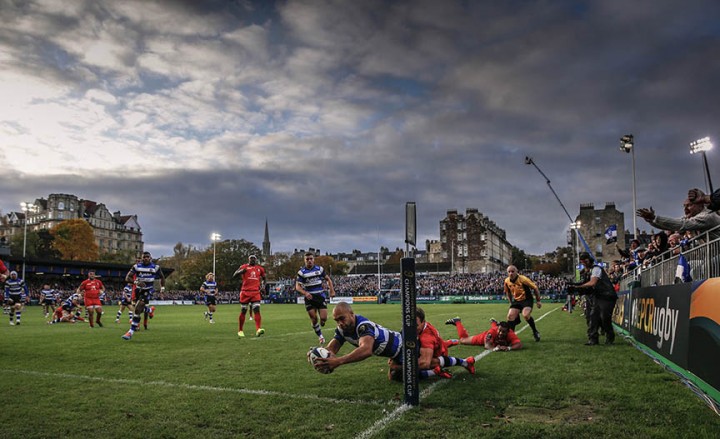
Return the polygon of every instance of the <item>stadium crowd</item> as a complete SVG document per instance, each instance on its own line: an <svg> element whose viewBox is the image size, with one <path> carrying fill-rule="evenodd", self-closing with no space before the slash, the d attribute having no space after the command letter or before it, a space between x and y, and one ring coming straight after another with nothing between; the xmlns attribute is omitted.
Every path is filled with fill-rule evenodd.
<svg viewBox="0 0 720 439"><path fill-rule="evenodd" d="M489 274L426 274L418 277L417 287L418 295L433 297L456 295L495 295L504 297L503 284L506 274L501 271ZM378 291L378 278L376 274L365 275L333 276L336 294L343 297L375 296L381 293L393 295L400 292L400 274L386 274L381 277L380 291ZM58 278L44 282L29 279L28 284L30 299L36 301L40 299L41 291L46 282L64 299L76 291L80 281L68 278ZM294 279L285 279L273 283L266 295L267 300L278 303L295 302L296 296ZM537 283L542 295L551 295L564 294L566 279L554 277L535 272L530 272L525 274ZM167 291L163 292L156 291L153 297L154 300L203 302L203 295L198 291L186 290ZM120 281L103 280L106 289L105 302L116 302L120 300L125 283ZM238 290L220 291L216 295L220 303L233 303L238 301Z"/></svg>

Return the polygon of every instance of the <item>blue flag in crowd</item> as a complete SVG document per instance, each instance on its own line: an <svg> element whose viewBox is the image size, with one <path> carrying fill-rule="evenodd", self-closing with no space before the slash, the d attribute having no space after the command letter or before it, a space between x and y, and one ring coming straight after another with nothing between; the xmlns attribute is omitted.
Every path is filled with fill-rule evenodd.
<svg viewBox="0 0 720 439"><path fill-rule="evenodd" d="M691 269L687 260L681 253L678 260L678 265L676 271L676 278L682 279L682 282L692 282L692 278L690 274L690 269Z"/></svg>
<svg viewBox="0 0 720 439"><path fill-rule="evenodd" d="M608 244L615 242L617 242L617 226L618 225L614 224L608 227L605 232L605 236Z"/></svg>

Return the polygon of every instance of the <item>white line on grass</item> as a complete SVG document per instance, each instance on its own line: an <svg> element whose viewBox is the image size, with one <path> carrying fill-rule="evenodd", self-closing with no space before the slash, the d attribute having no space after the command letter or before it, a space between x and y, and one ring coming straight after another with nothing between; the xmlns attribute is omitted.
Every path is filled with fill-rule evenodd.
<svg viewBox="0 0 720 439"><path fill-rule="evenodd" d="M70 379L76 379L90 381L96 381L108 383L136 385L140 384L146 385L187 389L192 390L226 392L255 395L274 396L285 398L306 399L321 402L327 402L337 404L341 404L345 403L356 404L377 405L381 406L396 405L392 402L375 400L350 400L330 398L304 394L293 394L273 391L209 386L203 385L181 384L162 381L144 381L131 379L111 378L62 373L53 373L24 370L8 370L8 372L29 375Z"/></svg>
<svg viewBox="0 0 720 439"><path fill-rule="evenodd" d="M402 414L409 410L412 406L406 404L402 404L394 410L384 417L377 421L368 429L356 436L356 439L366 439L370 438L384 429L389 424L399 419ZM427 398L437 387L450 381L448 380L444 380L440 381L436 381L429 385L421 392L420 397L423 399ZM493 351L486 350L475 356L476 362L490 354ZM535 320L539 321L551 313L558 310L560 308L556 308L549 311ZM526 324L523 328L516 332L519 334L530 326Z"/></svg>

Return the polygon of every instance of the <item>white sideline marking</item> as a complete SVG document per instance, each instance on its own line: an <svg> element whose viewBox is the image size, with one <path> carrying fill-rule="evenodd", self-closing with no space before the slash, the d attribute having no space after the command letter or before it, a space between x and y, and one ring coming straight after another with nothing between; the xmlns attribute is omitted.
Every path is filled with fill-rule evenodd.
<svg viewBox="0 0 720 439"><path fill-rule="evenodd" d="M406 404L402 404L390 413L376 422L369 428L356 436L356 439L366 439L370 438L384 429L387 425L396 420L407 411L413 407ZM420 397L423 399L428 397L436 388L442 384L449 382L449 380L443 380L441 381L436 381L429 385L421 392ZM490 354L493 351L486 350L475 356L476 362ZM540 321L546 316L561 308L556 308L549 311L535 320ZM523 328L516 332L516 334L522 332L530 326L526 324Z"/></svg>
<svg viewBox="0 0 720 439"><path fill-rule="evenodd" d="M109 383L135 385L148 385L179 388L193 390L227 392L245 394L271 396L276 396L287 398L306 399L321 402L327 402L337 404L349 403L354 404L380 405L381 406L394 405L394 403L385 401L373 400L364 401L362 400L348 400L331 398L300 394L293 394L273 391L209 386L203 385L181 384L162 381L144 381L132 379L112 378L99 377L62 373L52 373L24 370L8 370L8 372L22 374L49 377L65 378L104 382Z"/></svg>

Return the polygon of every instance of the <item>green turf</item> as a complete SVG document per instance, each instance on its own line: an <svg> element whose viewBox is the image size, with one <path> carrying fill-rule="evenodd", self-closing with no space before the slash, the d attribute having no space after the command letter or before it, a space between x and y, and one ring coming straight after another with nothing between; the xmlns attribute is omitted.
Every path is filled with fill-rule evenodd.
<svg viewBox="0 0 720 439"><path fill-rule="evenodd" d="M584 347L584 317L556 310L559 305L548 305L534 312L536 319L553 310L537 323L544 339L536 344L527 330L520 333L525 350L486 355L477 362L477 374L471 377L460 367L452 380L422 382L423 394L420 407L401 412L402 384L387 382L385 359L375 358L339 368L331 375L318 374L306 362L306 351L318 342L300 305L263 305L264 337L254 338L254 322L246 322L246 339L236 337L238 306L219 306L213 326L203 319L204 306L159 307L148 331L139 331L130 342L121 339L129 324L113 324L116 307L106 307L105 327L92 329L83 324L46 325L39 307L26 308L21 327L9 326L6 315L0 327L0 369L5 374L0 393L0 420L3 438L93 437L97 438L302 437L575 437L718 437L720 419L673 376L621 339L615 346ZM472 334L488 328L488 317L504 318L507 305L424 305L428 319L448 338L456 336L455 328L441 323L458 314ZM400 329L400 305L355 305L355 311L390 328ZM479 355L481 348L461 346L450 351L457 356ZM330 321L324 332L329 340L333 325Z"/></svg>

